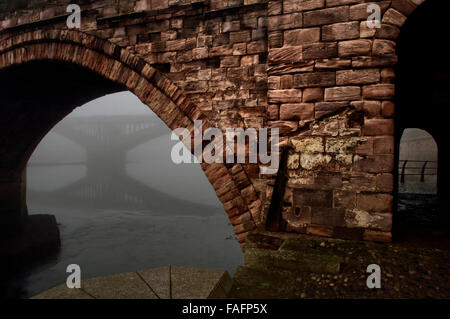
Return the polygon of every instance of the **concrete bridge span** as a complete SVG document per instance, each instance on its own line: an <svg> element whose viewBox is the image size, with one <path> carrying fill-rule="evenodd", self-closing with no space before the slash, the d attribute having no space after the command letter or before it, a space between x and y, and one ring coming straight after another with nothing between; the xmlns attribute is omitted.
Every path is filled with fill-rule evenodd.
<svg viewBox="0 0 450 319"><path fill-rule="evenodd" d="M263 127L279 128L282 161L278 174L260 175L261 164L201 164L224 207L242 246L248 233L256 229L388 242L392 240L392 222L395 191L396 135L413 122L421 125L419 107L412 107L410 114L397 121L395 105L401 106L403 114L408 113L403 105L414 102L396 94L396 72L402 72L401 92L407 91L409 81L407 57L403 69L396 69L402 56L398 54L397 46L410 19L419 12L443 12L436 1L410 0L375 1L351 0L115 0L81 1L81 29L69 30L66 25L68 1L4 1L0 2L0 90L2 98L0 105L0 193L2 213L7 224L18 224L26 216L23 171L29 157L43 136L74 108L98 96L122 90L130 90L172 129L183 127L193 131L193 120L202 120L204 128ZM371 29L367 24L369 3L380 7L380 28ZM446 84L447 63L442 63L437 81ZM446 102L444 86L434 94L440 105ZM431 91L419 91L417 100L424 101Z"/></svg>

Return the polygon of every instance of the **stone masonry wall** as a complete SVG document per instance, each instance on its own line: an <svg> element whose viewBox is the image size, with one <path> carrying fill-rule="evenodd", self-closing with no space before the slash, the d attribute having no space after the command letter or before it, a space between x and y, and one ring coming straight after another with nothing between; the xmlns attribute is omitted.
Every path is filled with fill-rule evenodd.
<svg viewBox="0 0 450 319"><path fill-rule="evenodd" d="M383 241L391 241L394 152L394 109L396 50L396 40L406 19L423 0L366 1L362 0L215 0L208 1L168 0L100 0L79 2L83 11L81 31L109 41L140 57L170 79L203 113L214 126L224 129L228 127L276 127L280 129L282 150L288 153L287 161L279 172L285 180L278 204L271 201L277 175L259 175L259 165L250 164L228 167L243 195L248 194L253 218L258 228L265 229L265 221L279 209L283 221L276 230L334 237ZM17 7L5 0L0 2L0 42L17 33L38 29L65 29L67 0L17 2ZM377 3L382 9L381 29L367 28L367 5ZM243 218L239 232L241 243L253 226L245 226L248 218Z"/></svg>

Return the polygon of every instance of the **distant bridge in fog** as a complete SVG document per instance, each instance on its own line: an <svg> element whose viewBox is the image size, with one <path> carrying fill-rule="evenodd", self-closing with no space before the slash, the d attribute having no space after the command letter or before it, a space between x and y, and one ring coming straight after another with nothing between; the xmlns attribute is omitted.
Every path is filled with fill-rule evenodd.
<svg viewBox="0 0 450 319"><path fill-rule="evenodd" d="M30 162L28 166L33 167L76 165L86 165L86 175L81 179L69 185L50 192L41 192L34 190L28 190L34 201L45 203L50 201L55 204L66 205L83 208L120 209L138 209L155 211L170 210L170 213L179 214L191 214L194 210L196 215L210 215L218 208L181 199L171 194L167 194L129 177L126 173L126 153L137 146L168 133L169 131L165 126L161 125L158 119L153 116L143 115L121 115L115 116L69 117L64 120L63 125L56 125L53 131L76 143L86 150L86 161L60 162Z"/></svg>

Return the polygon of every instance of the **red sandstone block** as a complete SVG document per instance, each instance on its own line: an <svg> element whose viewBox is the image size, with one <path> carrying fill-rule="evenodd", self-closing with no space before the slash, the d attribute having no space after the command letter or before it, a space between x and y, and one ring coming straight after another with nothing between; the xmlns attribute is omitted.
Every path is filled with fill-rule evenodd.
<svg viewBox="0 0 450 319"><path fill-rule="evenodd" d="M151 6L152 10L160 9L169 7L168 6L168 0L151 0Z"/></svg>
<svg viewBox="0 0 450 319"><path fill-rule="evenodd" d="M280 78L280 83L281 89L292 89L293 87L293 75L289 75L291 74L287 75L282 75Z"/></svg>
<svg viewBox="0 0 450 319"><path fill-rule="evenodd" d="M232 55L233 53L233 48L228 46L229 45L222 45L224 46L211 47L210 49L209 56L212 57L221 56L225 56Z"/></svg>
<svg viewBox="0 0 450 319"><path fill-rule="evenodd" d="M167 51L180 51L185 49L186 40L184 39L180 39L178 40L174 40L166 41L165 47Z"/></svg>
<svg viewBox="0 0 450 319"><path fill-rule="evenodd" d="M393 102L391 101L383 101L382 104L382 116L386 118L390 118L394 116L394 112L395 106Z"/></svg>
<svg viewBox="0 0 450 319"><path fill-rule="evenodd" d="M265 40L259 40L261 41L256 41L248 43L247 46L247 52L248 54L252 54L266 52L267 50L267 44Z"/></svg>
<svg viewBox="0 0 450 319"><path fill-rule="evenodd" d="M341 86L343 87L338 87L326 88L325 91L325 101L340 101L359 100L361 97L361 88L358 86Z"/></svg>
<svg viewBox="0 0 450 319"><path fill-rule="evenodd" d="M359 40L342 41L338 43L338 56L341 57L359 56L364 55L368 55L371 51L372 41L368 40L361 39Z"/></svg>
<svg viewBox="0 0 450 319"><path fill-rule="evenodd" d="M349 21L349 6L340 6L342 7L337 7L311 11L304 13L304 26L312 26L330 24Z"/></svg>
<svg viewBox="0 0 450 319"><path fill-rule="evenodd" d="M249 30L244 30L246 31L230 32L230 43L247 42L249 42L251 39L251 34Z"/></svg>
<svg viewBox="0 0 450 319"><path fill-rule="evenodd" d="M238 56L226 56L221 58L220 67L235 67L240 66L240 57Z"/></svg>
<svg viewBox="0 0 450 319"><path fill-rule="evenodd" d="M368 156L355 162L355 170L359 170L364 172L373 173L392 173L394 166L394 159L393 155L374 155L372 156Z"/></svg>
<svg viewBox="0 0 450 319"><path fill-rule="evenodd" d="M302 14L300 13L293 13L291 14L286 14L274 16L269 16L268 19L268 30L271 31L289 29L302 27Z"/></svg>
<svg viewBox="0 0 450 319"><path fill-rule="evenodd" d="M322 27L322 41L331 41L348 40L355 39L359 38L360 34L360 28L359 30L360 22L356 21L349 22L339 23L328 25Z"/></svg>
<svg viewBox="0 0 450 319"><path fill-rule="evenodd" d="M232 21L226 21L221 23L221 27L220 32L223 33L229 32L240 31L240 22L239 20L236 20Z"/></svg>
<svg viewBox="0 0 450 319"><path fill-rule="evenodd" d="M416 8L418 4L422 4L420 3L424 1L412 0L393 0L392 3L392 7L402 13L406 16L409 16Z"/></svg>
<svg viewBox="0 0 450 319"><path fill-rule="evenodd" d="M376 191L388 193L392 193L394 188L394 179L392 174L380 174L376 176Z"/></svg>
<svg viewBox="0 0 450 319"><path fill-rule="evenodd" d="M292 30L284 31L284 46L297 46L306 44L311 43L316 43L320 41L320 28L308 28L304 29L296 29Z"/></svg>
<svg viewBox="0 0 450 319"><path fill-rule="evenodd" d="M395 79L395 70L392 68L385 68L381 70L381 79L383 83L394 83Z"/></svg>
<svg viewBox="0 0 450 319"><path fill-rule="evenodd" d="M267 108L267 112L268 120L270 120L274 121L279 120L279 106L275 104L269 104Z"/></svg>
<svg viewBox="0 0 450 319"><path fill-rule="evenodd" d="M285 90L269 90L268 93L268 99L269 103L300 103L302 100L302 90L296 89L287 89Z"/></svg>
<svg viewBox="0 0 450 319"><path fill-rule="evenodd" d="M322 88L305 88L303 92L303 102L316 102L323 101L324 97L324 89Z"/></svg>
<svg viewBox="0 0 450 319"><path fill-rule="evenodd" d="M336 75L335 72L314 72L310 73L296 74L294 77L294 87L301 88L306 87L304 88L311 87L318 87L335 86L335 79Z"/></svg>
<svg viewBox="0 0 450 319"><path fill-rule="evenodd" d="M297 103L295 104L282 104L280 107L280 120L294 120L310 121L314 119L314 103Z"/></svg>
<svg viewBox="0 0 450 319"><path fill-rule="evenodd" d="M392 211L393 196L389 194L369 194L361 193L357 194L356 203L356 207L359 209L370 212L387 213L391 213Z"/></svg>
<svg viewBox="0 0 450 319"><path fill-rule="evenodd" d="M310 235L322 236L327 237L332 237L333 235L333 227L331 226L311 225L308 225L307 228L306 233Z"/></svg>
<svg viewBox="0 0 450 319"><path fill-rule="evenodd" d="M315 207L311 207L311 223L316 225L337 226L345 226L345 222L344 218L345 216L345 209L341 208L331 208Z"/></svg>
<svg viewBox="0 0 450 319"><path fill-rule="evenodd" d="M393 154L394 152L394 137L392 136L388 136L384 137L376 137L374 140L374 154Z"/></svg>
<svg viewBox="0 0 450 319"><path fill-rule="evenodd" d="M249 204L254 201L258 199L256 192L253 186L251 184L245 188L241 190L241 193L243 197L246 204Z"/></svg>
<svg viewBox="0 0 450 319"><path fill-rule="evenodd" d="M377 69L358 69L356 70L345 70L336 72L336 84L339 85L365 84L367 84L379 82L380 78L380 71Z"/></svg>
<svg viewBox="0 0 450 319"><path fill-rule="evenodd" d="M283 32L281 31L274 31L268 33L268 43L270 48L279 48L283 46Z"/></svg>
<svg viewBox="0 0 450 319"><path fill-rule="evenodd" d="M391 99L394 97L395 93L395 85L391 84L377 84L373 85L365 86L363 88L363 95L364 99L371 99L376 100Z"/></svg>
<svg viewBox="0 0 450 319"><path fill-rule="evenodd" d="M380 28L376 29L375 37L381 39L387 39L396 40L400 34L400 29L396 26L388 24L382 23Z"/></svg>
<svg viewBox="0 0 450 319"><path fill-rule="evenodd" d="M315 118L318 119L323 117L329 114L334 113L345 108L349 106L349 102L321 102L315 104Z"/></svg>
<svg viewBox="0 0 450 319"><path fill-rule="evenodd" d="M302 60L302 47L300 46L295 46L291 47L275 48L269 50L268 58L270 62L274 62L278 63L283 62L291 63L296 62L301 62Z"/></svg>
<svg viewBox="0 0 450 319"><path fill-rule="evenodd" d="M333 58L332 59L328 59L318 60L315 62L315 70L320 71L334 70L343 69L347 69L351 67L351 59Z"/></svg>
<svg viewBox="0 0 450 319"><path fill-rule="evenodd" d="M357 145L355 149L355 154L362 155L373 155L373 138L368 137L364 139L367 141L361 142L363 143Z"/></svg>
<svg viewBox="0 0 450 319"><path fill-rule="evenodd" d="M385 232L370 230L366 229L365 231L364 229L363 239L369 241L384 242L388 242L386 243L392 242L392 236L391 232Z"/></svg>
<svg viewBox="0 0 450 319"><path fill-rule="evenodd" d="M325 4L325 0L284 0L283 3L283 9L284 13L294 12L298 12L316 9L324 8Z"/></svg>
<svg viewBox="0 0 450 319"><path fill-rule="evenodd" d="M279 134L282 135L294 132L298 129L298 122L294 121L269 121L268 123L269 127L274 128L279 128Z"/></svg>
<svg viewBox="0 0 450 319"><path fill-rule="evenodd" d="M395 134L394 133L394 123L393 119L365 119L364 124L364 135L369 136L391 135Z"/></svg>
<svg viewBox="0 0 450 319"><path fill-rule="evenodd" d="M338 56L338 48L336 43L312 43L314 44L309 44L303 45L302 52L302 58L306 60L311 59L320 59L333 58Z"/></svg>
<svg viewBox="0 0 450 319"><path fill-rule="evenodd" d="M407 18L405 15L393 8L391 8L386 11L381 22L395 25L398 27L402 27L405 22Z"/></svg>
<svg viewBox="0 0 450 319"><path fill-rule="evenodd" d="M363 3L361 4L357 4L350 7L349 14L350 20L367 20L367 18L371 14L367 13L367 8L368 4L367 3ZM391 1L379 1L378 0L377 5L379 5L381 9L381 14L383 15L386 10L390 5Z"/></svg>
<svg viewBox="0 0 450 319"><path fill-rule="evenodd" d="M254 65L259 63L259 55L248 55L242 57L240 63L241 67L250 66Z"/></svg>
<svg viewBox="0 0 450 319"><path fill-rule="evenodd" d="M379 39L375 40L374 41L372 49L372 54L375 56L391 55L395 55L396 53L396 43L392 41L388 40L377 40Z"/></svg>
<svg viewBox="0 0 450 319"><path fill-rule="evenodd" d="M201 48L196 48L192 50L192 55L193 59L203 59L208 58L208 49L207 47L203 47Z"/></svg>
<svg viewBox="0 0 450 319"><path fill-rule="evenodd" d="M334 190L333 193L333 207L340 208L344 208L351 209L355 208L356 202L356 194L354 191Z"/></svg>
<svg viewBox="0 0 450 319"><path fill-rule="evenodd" d="M354 57L352 60L352 66L355 68L362 68L383 67L389 67L394 66L396 65L398 60L397 55L391 55L387 56L382 56L368 57L370 56L362 57Z"/></svg>
<svg viewBox="0 0 450 319"><path fill-rule="evenodd" d="M332 7L336 6L352 4L358 3L361 1L359 0L327 0L326 3L327 7Z"/></svg>
<svg viewBox="0 0 450 319"><path fill-rule="evenodd" d="M268 4L268 16L277 15L278 15L282 14L283 4L284 3L280 0L276 0L278 1L270 1Z"/></svg>
<svg viewBox="0 0 450 319"><path fill-rule="evenodd" d="M267 82L268 80L268 88L269 92L272 90L279 90L281 87L281 77L279 76L269 76Z"/></svg>
<svg viewBox="0 0 450 319"><path fill-rule="evenodd" d="M357 110L361 110L365 113L364 114L365 117L371 119L369 118L379 117L381 108L381 102L379 101L355 101L351 103Z"/></svg>

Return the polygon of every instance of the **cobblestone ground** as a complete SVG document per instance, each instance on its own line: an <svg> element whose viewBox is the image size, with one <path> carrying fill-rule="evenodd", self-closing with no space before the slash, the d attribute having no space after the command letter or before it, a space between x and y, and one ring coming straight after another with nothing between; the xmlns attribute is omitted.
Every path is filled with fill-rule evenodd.
<svg viewBox="0 0 450 319"><path fill-rule="evenodd" d="M300 273L282 271L266 272L246 268L242 268L237 271L232 292L232 298L393 298L450 298L450 276L448 272L450 264L450 251L437 249L408 248L390 245L360 242L343 242L337 243L324 240L320 245L325 248L329 248L329 252L344 258L341 273L335 274ZM381 268L381 289L369 289L366 285L367 276L366 269L369 264L378 264Z"/></svg>

